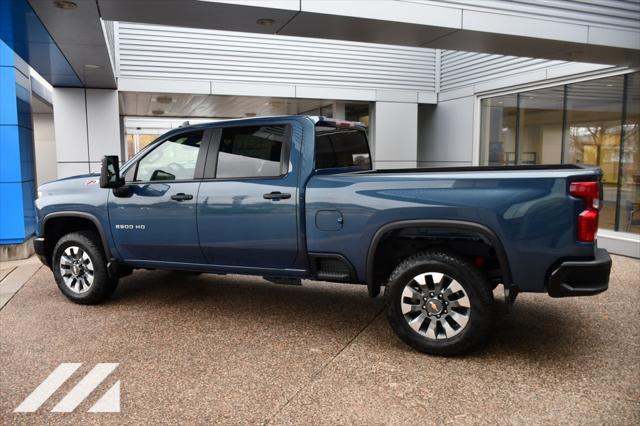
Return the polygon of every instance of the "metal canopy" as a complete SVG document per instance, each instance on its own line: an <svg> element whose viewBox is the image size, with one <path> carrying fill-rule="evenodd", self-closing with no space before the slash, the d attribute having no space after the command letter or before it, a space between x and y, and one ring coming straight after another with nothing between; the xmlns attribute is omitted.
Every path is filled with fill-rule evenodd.
<svg viewBox="0 0 640 426"><path fill-rule="evenodd" d="M84 87L95 88L117 88L113 64L110 57L108 44L106 35L103 29L97 2L92 0L73 0L74 7L67 9L56 6L56 2L49 0L28 0L30 4L79 78ZM33 67L44 76L36 66ZM50 82L54 85L59 86L54 82Z"/></svg>
<svg viewBox="0 0 640 426"><path fill-rule="evenodd" d="M585 6L578 2L570 8L553 7L532 1L483 3L459 0L449 2L417 0L382 0L369 2L349 0L335 2L312 0L78 0L72 1L28 0L53 40L51 44L57 47L84 86L99 88L116 88L112 57L114 41L108 31L103 30L103 21L121 21L213 29L426 47L583 62L630 66L640 65L640 30L634 25L640 18L640 7L632 3L620 3L625 7ZM48 73L33 66L55 86L60 85L55 79L49 80ZM72 3L69 8L59 7L61 3ZM27 0L15 0L22 4Z"/></svg>

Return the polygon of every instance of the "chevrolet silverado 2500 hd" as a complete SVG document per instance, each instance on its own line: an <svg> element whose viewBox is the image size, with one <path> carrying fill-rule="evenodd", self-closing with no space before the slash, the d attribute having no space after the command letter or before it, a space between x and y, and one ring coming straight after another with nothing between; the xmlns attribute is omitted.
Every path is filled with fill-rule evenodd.
<svg viewBox="0 0 640 426"><path fill-rule="evenodd" d="M493 311L492 289L502 283L509 301L519 292L546 292L553 297L591 295L607 290L611 261L606 251L596 247L601 170L577 165L374 170L363 125L317 117L287 116L245 119L188 126L167 132L120 167L117 156L104 157L101 174L78 176L47 183L39 188L35 248L42 261L49 266L62 293L75 303L92 304L105 300L115 289L119 278L138 268L259 275L275 282L290 283L303 278L365 285L373 298L385 287L386 314L392 328L403 341L421 352L449 355L464 352L485 341L491 330Z"/></svg>

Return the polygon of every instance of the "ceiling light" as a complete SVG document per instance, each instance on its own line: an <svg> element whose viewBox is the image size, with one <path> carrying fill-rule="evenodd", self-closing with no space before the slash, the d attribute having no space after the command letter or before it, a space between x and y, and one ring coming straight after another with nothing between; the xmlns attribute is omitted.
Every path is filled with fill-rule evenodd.
<svg viewBox="0 0 640 426"><path fill-rule="evenodd" d="M85 64L84 67L90 69L98 69L103 68L99 65L93 64Z"/></svg>
<svg viewBox="0 0 640 426"><path fill-rule="evenodd" d="M77 8L77 4L75 2L67 0L54 0L53 3L55 7L65 10L72 10Z"/></svg>
<svg viewBox="0 0 640 426"><path fill-rule="evenodd" d="M164 104L168 104L172 102L173 101L172 97L168 96L159 96L154 99L157 103Z"/></svg>
<svg viewBox="0 0 640 426"><path fill-rule="evenodd" d="M153 115L161 115L165 114L165 111L163 110L153 110L151 111Z"/></svg>
<svg viewBox="0 0 640 426"><path fill-rule="evenodd" d="M256 22L258 25L267 27L273 25L275 22L275 20L268 18L261 18L256 21Z"/></svg>

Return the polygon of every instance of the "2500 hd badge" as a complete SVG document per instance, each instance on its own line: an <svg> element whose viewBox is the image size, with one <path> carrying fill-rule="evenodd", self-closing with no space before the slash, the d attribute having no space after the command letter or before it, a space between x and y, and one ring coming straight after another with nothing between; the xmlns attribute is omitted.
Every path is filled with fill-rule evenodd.
<svg viewBox="0 0 640 426"><path fill-rule="evenodd" d="M117 230L145 230L146 225L142 224L117 224L113 227Z"/></svg>

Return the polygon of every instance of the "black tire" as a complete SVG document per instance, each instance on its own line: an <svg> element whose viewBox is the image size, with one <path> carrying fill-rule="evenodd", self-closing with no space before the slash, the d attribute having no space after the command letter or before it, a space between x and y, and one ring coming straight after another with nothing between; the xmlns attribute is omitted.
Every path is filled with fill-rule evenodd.
<svg viewBox="0 0 640 426"><path fill-rule="evenodd" d="M52 268L57 285L62 292L67 298L75 303L82 304L97 304L107 299L115 290L119 281L109 277L107 271L107 262L101 244L100 236L95 232L85 230L69 233L60 238L53 249ZM67 286L61 272L61 258L65 250L71 247L78 247L89 257L93 268L93 281L86 291L81 293L77 293Z"/></svg>
<svg viewBox="0 0 640 426"><path fill-rule="evenodd" d="M394 332L407 344L418 351L435 355L458 355L469 351L478 347L486 341L490 334L493 322L493 297L490 284L479 270L464 259L440 250L419 253L406 259L398 265L391 275L385 289L386 316ZM416 305L412 298L403 297L404 288L410 283L415 283L413 279L424 273L442 273L458 282L466 295L465 303L471 304L468 312L466 310L466 323L458 328L457 334L447 337L437 333L445 330L441 325L447 315L445 310L436 318L433 310L424 302L431 292L424 299L416 298L421 306L414 306L416 311L406 313L409 319L402 313L403 299L405 307ZM427 337L424 324L419 326L420 333L408 325L412 315L416 315L414 325L423 320L417 316L429 315L427 326L433 322L437 339ZM456 310L465 308L451 308L456 301L449 301L450 315L457 315ZM443 298L443 304L437 305L437 309L446 309L444 301L456 296L452 294ZM422 286L417 289L423 291ZM459 324L454 321L453 325Z"/></svg>

